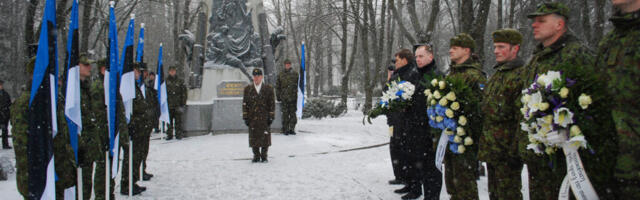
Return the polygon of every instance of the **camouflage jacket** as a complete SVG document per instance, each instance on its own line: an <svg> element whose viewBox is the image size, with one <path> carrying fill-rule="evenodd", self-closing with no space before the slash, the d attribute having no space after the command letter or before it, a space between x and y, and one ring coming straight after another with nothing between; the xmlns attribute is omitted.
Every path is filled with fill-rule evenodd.
<svg viewBox="0 0 640 200"><path fill-rule="evenodd" d="M589 112L597 113L589 117L595 122L586 127L580 127L589 145L589 149L580 149L579 152L589 178L602 199L609 199L612 191L612 177L615 160L616 150L616 141L613 122L610 112L610 102L602 84L591 84L593 104L589 108ZM538 45L531 60L526 67L527 77L526 86L531 85L537 74L544 73L550 70L558 70L558 67L563 65L578 68L596 77L595 81L603 79L600 69L595 68L592 53L575 37L567 33L560 38L552 45L545 47ZM521 158L530 168L532 179L544 180L539 182L540 186L531 185L531 194L540 194L540 198L557 198L559 187L566 172L565 155L560 151L551 156L536 155L533 151L526 148L529 142L527 134L521 131L518 147ZM583 81L588 77L572 77L578 81Z"/></svg>
<svg viewBox="0 0 640 200"><path fill-rule="evenodd" d="M483 101L480 106L481 111L483 115L483 135L480 139L479 144L479 160L487 162L497 162L514 161L519 160L517 145L518 145L517 134L519 129L520 107L516 102L520 102L519 98L524 85L524 67L523 69L524 61L519 57L514 60L493 66L497 71L488 81L487 85L484 91Z"/></svg>
<svg viewBox="0 0 640 200"><path fill-rule="evenodd" d="M75 153L70 143L69 131L66 119L64 112L65 104L65 100L64 96L61 91L58 95L57 110L56 112L57 116L58 130L57 135L53 138L55 167L55 172L58 178L59 178L56 182L56 190L68 188L75 185L76 181L76 174L77 165L75 161Z"/></svg>
<svg viewBox="0 0 640 200"><path fill-rule="evenodd" d="M292 103L297 101L298 81L298 73L292 69L284 70L279 73L277 77L276 84L276 96L277 100L288 103Z"/></svg>
<svg viewBox="0 0 640 200"><path fill-rule="evenodd" d="M91 94L90 83L87 79L86 81L81 81L81 102L82 124L82 130L79 142L79 148L84 152L78 155L83 157L79 158L81 163L85 163L85 165L89 165L93 162L102 157L102 155L106 149L103 149L104 138L103 137L100 130L101 126L97 122L96 114L97 110L93 102L99 100Z"/></svg>
<svg viewBox="0 0 640 200"><path fill-rule="evenodd" d="M150 111L148 103L142 95L142 91L139 86L135 86L135 97L133 100L133 110L130 119L129 127L131 128L130 130L138 131L142 131L142 130L147 124L148 116ZM134 137L143 136L138 133L134 132L129 134L132 138Z"/></svg>
<svg viewBox="0 0 640 200"><path fill-rule="evenodd" d="M605 69L609 79L607 91L609 91L612 102L613 117L617 130L618 146L617 144L618 151L617 162L615 170L615 176L620 182L627 183L635 186L638 191L637 184L640 184L640 119L637 118L640 114L640 14L640 11L624 14L617 13L610 19L616 28L606 35L600 43L597 59L597 69Z"/></svg>
<svg viewBox="0 0 640 200"><path fill-rule="evenodd" d="M107 107L105 101L105 94L103 78L101 77L94 81L91 86L90 90L93 98L92 105L94 108L96 123L99 127L98 129L102 138L100 141L102 141L102 147L104 151L108 150L109 146L109 131L108 122ZM118 108L117 117L119 134L119 138L120 146L127 148L128 146L129 137L126 119L124 113L124 106L120 96L118 92Z"/></svg>
<svg viewBox="0 0 640 200"><path fill-rule="evenodd" d="M13 145L16 161L16 181L18 190L23 197L28 197L28 169L27 146L27 142L28 138L27 133L28 126L27 111L26 106L28 106L30 96L30 92L25 90L15 101L11 108L11 117L10 119L12 126L11 132L13 137Z"/></svg>
<svg viewBox="0 0 640 200"><path fill-rule="evenodd" d="M186 105L187 97L187 89L185 85L184 86L184 81L176 76L167 76L166 80L167 100L169 109L175 109L182 106Z"/></svg>

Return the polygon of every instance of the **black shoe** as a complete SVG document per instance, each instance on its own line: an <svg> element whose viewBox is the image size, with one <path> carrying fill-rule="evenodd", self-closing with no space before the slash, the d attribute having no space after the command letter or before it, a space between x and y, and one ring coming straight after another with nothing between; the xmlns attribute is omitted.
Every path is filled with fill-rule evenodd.
<svg viewBox="0 0 640 200"><path fill-rule="evenodd" d="M151 175L147 174L143 174L143 181L148 181L153 177Z"/></svg>
<svg viewBox="0 0 640 200"><path fill-rule="evenodd" d="M290 131L291 136L292 135L296 135L296 132L294 131Z"/></svg>
<svg viewBox="0 0 640 200"><path fill-rule="evenodd" d="M173 139L173 137L167 137L166 140L168 141Z"/></svg>
<svg viewBox="0 0 640 200"><path fill-rule="evenodd" d="M182 137L176 137L177 140L182 140Z"/></svg>
<svg viewBox="0 0 640 200"><path fill-rule="evenodd" d="M422 195L421 192L413 191L405 195L400 198L404 200L411 199L416 199L420 197Z"/></svg>
<svg viewBox="0 0 640 200"><path fill-rule="evenodd" d="M3 146L3 149L12 149L12 147L8 146Z"/></svg>
<svg viewBox="0 0 640 200"><path fill-rule="evenodd" d="M393 180L389 180L388 183L391 185L399 185L404 184L404 182L400 180L394 179Z"/></svg>
<svg viewBox="0 0 640 200"><path fill-rule="evenodd" d="M140 194L146 190L146 188L137 186L138 185L134 185L134 187L132 189L132 196L134 196ZM128 191L128 187L124 188L121 188L121 192L120 193L125 196L127 196L129 195Z"/></svg>
<svg viewBox="0 0 640 200"><path fill-rule="evenodd" d="M405 186L404 187L400 189L394 190L394 193L402 194L407 193L409 193L411 190L410 186L407 185Z"/></svg>
<svg viewBox="0 0 640 200"><path fill-rule="evenodd" d="M268 160L265 156L264 158L261 158L261 162L266 163L268 162Z"/></svg>
<svg viewBox="0 0 640 200"><path fill-rule="evenodd" d="M253 160L252 158L252 163L255 163L260 162L260 157L256 156L254 156Z"/></svg>
<svg viewBox="0 0 640 200"><path fill-rule="evenodd" d="M288 131L284 131L283 133L282 131L282 134L287 135L289 135L289 132Z"/></svg>
<svg viewBox="0 0 640 200"><path fill-rule="evenodd" d="M143 172L143 175L146 176L154 177L154 175L146 172Z"/></svg>

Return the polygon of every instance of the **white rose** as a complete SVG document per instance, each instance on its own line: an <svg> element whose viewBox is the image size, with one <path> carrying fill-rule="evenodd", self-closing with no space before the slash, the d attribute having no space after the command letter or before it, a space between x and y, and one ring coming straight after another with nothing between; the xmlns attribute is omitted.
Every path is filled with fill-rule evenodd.
<svg viewBox="0 0 640 200"><path fill-rule="evenodd" d="M521 122L520 124L521 126L521 130L528 132L530 131L530 129L529 125L525 122Z"/></svg>
<svg viewBox="0 0 640 200"><path fill-rule="evenodd" d="M444 107L446 107L448 103L448 102L446 98L442 98L441 100L440 98L439 104Z"/></svg>
<svg viewBox="0 0 640 200"><path fill-rule="evenodd" d="M454 133L454 132L448 129L445 129L445 134L448 135L453 135Z"/></svg>
<svg viewBox="0 0 640 200"><path fill-rule="evenodd" d="M470 137L466 137L464 140L464 144L465 146L469 146L473 144L473 139Z"/></svg>
<svg viewBox="0 0 640 200"><path fill-rule="evenodd" d="M438 85L438 80L436 79L432 79L431 84L434 88L436 86Z"/></svg>
<svg viewBox="0 0 640 200"><path fill-rule="evenodd" d="M433 93L433 97L436 99L440 99L441 97L441 95L439 91L437 90Z"/></svg>
<svg viewBox="0 0 640 200"><path fill-rule="evenodd" d="M425 96L429 97L433 94L432 93L430 89L426 89L424 92Z"/></svg>
<svg viewBox="0 0 640 200"><path fill-rule="evenodd" d="M534 92L531 96L531 98L527 103L527 107L531 110L528 112L532 113L538 111L541 103L542 103L542 95L539 91L535 93Z"/></svg>
<svg viewBox="0 0 640 200"><path fill-rule="evenodd" d="M546 111L549 107L550 105L548 103L544 102L539 104L539 109L542 111Z"/></svg>
<svg viewBox="0 0 640 200"><path fill-rule="evenodd" d="M454 101L456 100L456 96L454 92L450 92L444 97L450 101Z"/></svg>
<svg viewBox="0 0 640 200"><path fill-rule="evenodd" d="M443 81L439 81L438 86L439 84L439 87L441 90L445 88L446 88L446 83Z"/></svg>
<svg viewBox="0 0 640 200"><path fill-rule="evenodd" d="M458 122L459 125L464 126L467 124L467 120L465 116L460 116Z"/></svg>
<svg viewBox="0 0 640 200"><path fill-rule="evenodd" d="M455 136L454 138L454 142L457 143L461 143L462 142L462 138L459 136Z"/></svg>
<svg viewBox="0 0 640 200"><path fill-rule="evenodd" d="M578 97L579 105L580 105L582 109L587 109L588 107L592 102L592 100L590 96L583 93Z"/></svg>
<svg viewBox="0 0 640 200"><path fill-rule="evenodd" d="M433 99L432 99L430 103L432 105L436 105L437 103L437 101Z"/></svg>
<svg viewBox="0 0 640 200"><path fill-rule="evenodd" d="M458 148L458 153L462 154L463 153L464 153L466 149L463 145L459 145Z"/></svg>
<svg viewBox="0 0 640 200"><path fill-rule="evenodd" d="M560 89L559 94L562 99L563 97L563 99L568 97L569 89L565 87L564 87Z"/></svg>
<svg viewBox="0 0 640 200"><path fill-rule="evenodd" d="M526 94L522 96L521 101L522 103L526 105L531 99L531 95Z"/></svg>
<svg viewBox="0 0 640 200"><path fill-rule="evenodd" d="M446 109L445 114L448 118L453 118L454 116L454 112L450 109Z"/></svg>
<svg viewBox="0 0 640 200"><path fill-rule="evenodd" d="M461 105L457 102L453 102L451 105L451 109L456 110L456 111L459 110L460 106Z"/></svg>
<svg viewBox="0 0 640 200"><path fill-rule="evenodd" d="M457 127L456 131L458 136L464 136L466 133L464 129L465 128L459 127Z"/></svg>

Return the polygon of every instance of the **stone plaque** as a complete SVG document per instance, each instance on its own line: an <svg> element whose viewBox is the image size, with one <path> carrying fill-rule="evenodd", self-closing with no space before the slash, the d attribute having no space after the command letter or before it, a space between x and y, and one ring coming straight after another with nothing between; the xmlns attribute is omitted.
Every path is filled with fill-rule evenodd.
<svg viewBox="0 0 640 200"><path fill-rule="evenodd" d="M217 97L221 98L228 97L243 97L244 88L248 85L248 82L244 81L222 81L217 87Z"/></svg>

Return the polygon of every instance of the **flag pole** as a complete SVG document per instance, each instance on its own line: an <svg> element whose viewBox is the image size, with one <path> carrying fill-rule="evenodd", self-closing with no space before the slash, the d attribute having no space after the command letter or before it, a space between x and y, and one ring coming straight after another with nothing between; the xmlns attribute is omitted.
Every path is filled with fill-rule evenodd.
<svg viewBox="0 0 640 200"><path fill-rule="evenodd" d="M106 200L110 200L110 192L111 194L110 187L110 168L109 155L109 151L106 151L105 154L105 192L105 198Z"/></svg>
<svg viewBox="0 0 640 200"><path fill-rule="evenodd" d="M78 190L77 188L78 193L77 195L80 200L84 199L83 196L83 184L82 179L83 181L82 174L82 169L78 164L77 171L77 183Z"/></svg>
<svg viewBox="0 0 640 200"><path fill-rule="evenodd" d="M132 197L133 179L133 143L131 139L129 141L129 174L128 172L129 180L128 178L129 184L129 197Z"/></svg>

